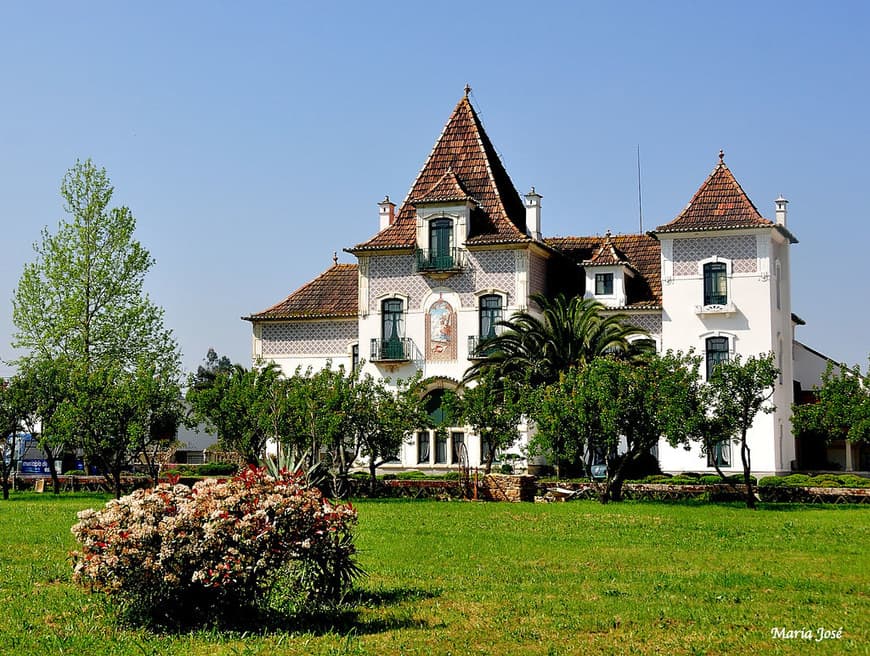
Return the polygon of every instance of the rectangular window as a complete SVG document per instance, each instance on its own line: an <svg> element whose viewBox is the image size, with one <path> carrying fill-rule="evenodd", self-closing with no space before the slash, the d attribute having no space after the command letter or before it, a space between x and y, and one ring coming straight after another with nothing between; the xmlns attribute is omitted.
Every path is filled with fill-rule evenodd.
<svg viewBox="0 0 870 656"><path fill-rule="evenodd" d="M713 467L717 465L720 467L731 467L731 446L729 440L723 440L713 445L711 449L708 450L707 457L707 467Z"/></svg>
<svg viewBox="0 0 870 656"><path fill-rule="evenodd" d="M728 301L727 298L727 268L725 263L717 262L712 262L704 265L703 269L704 285L704 305L726 305Z"/></svg>
<svg viewBox="0 0 870 656"><path fill-rule="evenodd" d="M430 436L428 431L421 431L417 433L418 446L417 444L418 458L418 464L429 464L430 460Z"/></svg>
<svg viewBox="0 0 870 656"><path fill-rule="evenodd" d="M597 273L595 276L595 295L613 295L613 273Z"/></svg>
<svg viewBox="0 0 870 656"><path fill-rule="evenodd" d="M479 335L481 340L493 338L497 335L497 324L502 318L502 297L499 295L485 295L480 297L479 306L479 310L480 330Z"/></svg>
<svg viewBox="0 0 870 656"><path fill-rule="evenodd" d="M359 345L357 344L352 345L351 358L351 371L355 371L359 365Z"/></svg>
<svg viewBox="0 0 870 656"><path fill-rule="evenodd" d="M706 369L707 379L709 380L716 365L722 362L728 361L729 357L729 346L727 337L711 337L706 339Z"/></svg>
<svg viewBox="0 0 870 656"><path fill-rule="evenodd" d="M464 447L464 433L460 432L454 432L451 434L452 442L452 449L451 464L460 464L462 454Z"/></svg>
<svg viewBox="0 0 870 656"><path fill-rule="evenodd" d="M435 441L435 464L447 464L447 435L443 433L437 433Z"/></svg>

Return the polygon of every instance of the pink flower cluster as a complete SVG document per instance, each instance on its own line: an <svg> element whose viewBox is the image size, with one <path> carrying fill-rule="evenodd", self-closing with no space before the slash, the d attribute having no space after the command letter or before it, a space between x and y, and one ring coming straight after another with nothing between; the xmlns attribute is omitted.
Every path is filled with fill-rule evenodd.
<svg viewBox="0 0 870 656"><path fill-rule="evenodd" d="M307 488L300 476L283 473L275 480L264 469L249 468L230 480L207 479L192 486L163 484L110 502L101 511L87 510L78 513L79 522L71 528L82 549L73 553L74 581L147 608L182 606L192 603L204 609L239 604L255 606L279 573L294 570L318 573L314 578L306 574L306 585L328 589L330 595L347 587L358 571L352 560L354 548L350 531L358 516L352 506L334 504L324 499L316 488Z"/></svg>

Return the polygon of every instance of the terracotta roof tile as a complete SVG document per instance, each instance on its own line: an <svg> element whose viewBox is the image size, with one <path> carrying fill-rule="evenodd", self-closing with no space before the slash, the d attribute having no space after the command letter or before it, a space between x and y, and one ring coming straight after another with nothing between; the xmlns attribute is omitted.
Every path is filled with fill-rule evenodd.
<svg viewBox="0 0 870 656"><path fill-rule="evenodd" d="M606 262L610 264L627 264L639 274L626 280L627 307L636 308L661 307L661 276L660 243L653 237L643 234L621 235L582 237L554 237L544 239L545 243L563 253L581 267L587 265L605 248L609 241L620 261Z"/></svg>
<svg viewBox="0 0 870 656"><path fill-rule="evenodd" d="M455 200L456 188L449 192L441 186L454 187L449 171L458 187L479 204L472 213L471 229L467 243L508 243L529 241L526 232L524 204L504 168L466 94L457 104L427 160L398 211L396 221L369 240L352 248L349 252L396 248L413 248L416 244L416 209L413 202ZM447 194L443 199L439 195L442 191ZM435 197L427 197L437 191Z"/></svg>
<svg viewBox="0 0 870 656"><path fill-rule="evenodd" d="M608 231L605 235L604 241L601 244L593 253L589 259L582 262L583 266L601 266L624 265L631 266L625 255L618 250L614 245L611 233Z"/></svg>
<svg viewBox="0 0 870 656"><path fill-rule="evenodd" d="M724 154L720 151L720 160L708 178L700 187L684 210L672 221L657 228L655 232L673 232L762 227L774 227L770 220L763 218L724 162Z"/></svg>
<svg viewBox="0 0 870 656"><path fill-rule="evenodd" d="M295 291L282 301L265 310L242 318L249 321L357 316L358 308L358 264L336 264Z"/></svg>
<svg viewBox="0 0 870 656"><path fill-rule="evenodd" d="M409 202L415 205L427 203L452 202L461 202L470 200L474 200L468 193L463 186L461 182L450 167L435 184L432 188L427 191L421 198L412 198Z"/></svg>

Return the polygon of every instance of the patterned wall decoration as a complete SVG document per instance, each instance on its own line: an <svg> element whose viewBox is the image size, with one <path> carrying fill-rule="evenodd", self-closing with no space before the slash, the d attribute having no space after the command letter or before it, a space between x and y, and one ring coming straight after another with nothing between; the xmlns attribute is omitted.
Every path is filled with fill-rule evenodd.
<svg viewBox="0 0 870 656"><path fill-rule="evenodd" d="M267 323L262 325L262 356L297 355L347 355L349 345L358 338L358 324L356 320L349 321L326 321L295 323Z"/></svg>
<svg viewBox="0 0 870 656"><path fill-rule="evenodd" d="M757 244L755 235L737 235L733 236L705 237L692 239L675 239L673 243L673 276L699 276L698 262L709 257L718 256L732 260L733 273L753 273L758 270L757 261Z"/></svg>
<svg viewBox="0 0 870 656"><path fill-rule="evenodd" d="M648 332L651 337L660 339L662 331L662 318L660 312L653 314L632 314L628 315L627 323Z"/></svg>
<svg viewBox="0 0 870 656"><path fill-rule="evenodd" d="M462 271L445 279L435 279L414 272L412 255L374 256L370 257L369 274L370 285L369 298L369 312L379 313L379 299L387 294L396 293L407 295L411 309L419 308L425 297L435 288L448 288L459 293L463 307L474 307L478 304L474 293L483 289L498 289L508 293L508 304L513 304L514 286L514 255L512 250L467 253L466 263Z"/></svg>
<svg viewBox="0 0 870 656"><path fill-rule="evenodd" d="M546 260L542 257L531 254L530 259L529 290L530 294L541 293L546 295Z"/></svg>
<svg viewBox="0 0 870 656"><path fill-rule="evenodd" d="M426 318L427 329L426 336L426 360L431 361L451 361L456 360L457 343L456 328L456 316L451 305L443 300L437 300L430 308Z"/></svg>

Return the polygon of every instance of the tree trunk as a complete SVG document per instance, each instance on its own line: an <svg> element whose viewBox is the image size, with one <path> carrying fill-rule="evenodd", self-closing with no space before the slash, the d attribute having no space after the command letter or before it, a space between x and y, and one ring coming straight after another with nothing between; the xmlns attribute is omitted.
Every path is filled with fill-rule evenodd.
<svg viewBox="0 0 870 656"><path fill-rule="evenodd" d="M60 483L53 453L47 446L42 448L45 455L53 485L53 492L56 496L60 494Z"/></svg>
<svg viewBox="0 0 870 656"><path fill-rule="evenodd" d="M3 499L8 501L9 497L9 482L7 473L3 471L2 489Z"/></svg>
<svg viewBox="0 0 870 656"><path fill-rule="evenodd" d="M373 495L377 485L376 472L377 468L377 464L372 456L369 461L369 472L370 476L369 481L369 492Z"/></svg>
<svg viewBox="0 0 870 656"><path fill-rule="evenodd" d="M756 509L756 501L750 475L751 469L751 457L749 448L746 442L746 430L744 429L741 440L741 455L744 471L745 496L746 500L747 508L752 509Z"/></svg>

